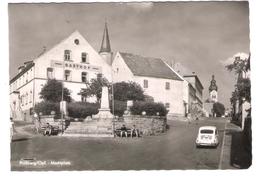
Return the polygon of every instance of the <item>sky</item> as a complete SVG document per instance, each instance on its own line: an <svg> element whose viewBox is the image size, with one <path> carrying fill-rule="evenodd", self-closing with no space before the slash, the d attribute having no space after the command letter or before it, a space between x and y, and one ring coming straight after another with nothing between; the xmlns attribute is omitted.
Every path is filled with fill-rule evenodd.
<svg viewBox="0 0 260 178"><path fill-rule="evenodd" d="M218 88L218 100L228 108L230 104L229 99L234 88L235 80L235 75L229 72L225 69L225 65L229 63L231 57L238 53L249 53L250 40L249 39L249 8L247 2L179 2L157 3L83 3L85 4L61 3L29 4L9 4L9 35L10 79L17 73L17 68L26 61L31 60L38 56L42 51L44 46L49 49L71 34L73 31L78 30L94 48L97 51L99 51L105 22L108 23L109 36L113 52L119 51L132 53L150 57L158 57L170 63L181 63L188 71L196 73L200 79L204 87L204 101L208 96L208 88L210 84L211 77L214 73Z"/></svg>

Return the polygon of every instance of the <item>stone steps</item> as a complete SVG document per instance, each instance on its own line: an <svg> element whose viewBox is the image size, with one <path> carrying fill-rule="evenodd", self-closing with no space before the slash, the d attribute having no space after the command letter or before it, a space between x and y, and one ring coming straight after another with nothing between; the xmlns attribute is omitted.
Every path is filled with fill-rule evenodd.
<svg viewBox="0 0 260 178"><path fill-rule="evenodd" d="M62 134L62 136L67 137L113 137L115 136L111 133L109 133L105 134L107 133L100 134L102 133L66 133Z"/></svg>
<svg viewBox="0 0 260 178"><path fill-rule="evenodd" d="M97 120L91 120L93 121L81 122L71 122L71 123L65 131L62 136L81 137L113 137L113 135L112 124L110 123L105 122L101 122Z"/></svg>

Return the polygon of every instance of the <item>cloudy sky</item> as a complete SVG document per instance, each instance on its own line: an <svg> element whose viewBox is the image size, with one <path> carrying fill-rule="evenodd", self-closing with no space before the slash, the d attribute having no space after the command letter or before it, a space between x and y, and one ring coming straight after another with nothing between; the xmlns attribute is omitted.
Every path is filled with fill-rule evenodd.
<svg viewBox="0 0 260 178"><path fill-rule="evenodd" d="M74 4L69 3L63 4L9 4L9 26L10 72L10 78L14 76L17 71L17 67L25 61L35 58L42 50L44 45L49 49L66 37L75 30L78 30L97 51L99 50L105 21L107 21L112 49L114 52L119 51L128 52L145 56L156 57L162 58L170 63L171 61L181 63L189 71L194 72L199 76L204 87L204 99L208 98L208 89L212 74L214 74L219 88L219 101L229 107L229 99L234 87L235 77L225 69L224 64L229 61L232 56L240 52L249 53L249 8L247 2L175 2L170 3L96 3Z"/></svg>

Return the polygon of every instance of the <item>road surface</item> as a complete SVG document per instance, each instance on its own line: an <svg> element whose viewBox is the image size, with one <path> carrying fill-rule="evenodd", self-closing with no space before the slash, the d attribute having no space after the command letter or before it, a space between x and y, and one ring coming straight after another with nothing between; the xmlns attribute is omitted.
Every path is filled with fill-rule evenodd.
<svg viewBox="0 0 260 178"><path fill-rule="evenodd" d="M31 138L18 139L12 142L11 147L11 162L12 170L100 170L162 170L185 169L219 169L224 129L227 120L221 118L215 119L211 119L195 121L190 123L181 121L168 121L170 128L167 132L158 136L153 136L138 138L67 138L55 136L48 137L38 136ZM219 139L220 143L217 148L196 148L195 144L198 128L207 125L215 125L219 130ZM34 161L29 160L34 158ZM36 164L29 164L33 162ZM22 160L28 160L23 162Z"/></svg>

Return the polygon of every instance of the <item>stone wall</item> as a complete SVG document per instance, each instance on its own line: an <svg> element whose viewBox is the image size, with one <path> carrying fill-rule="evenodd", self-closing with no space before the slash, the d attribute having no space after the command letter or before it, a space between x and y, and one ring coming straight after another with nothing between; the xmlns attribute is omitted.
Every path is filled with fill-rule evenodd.
<svg viewBox="0 0 260 178"><path fill-rule="evenodd" d="M148 116L130 115L128 116L124 115L123 118L119 119L120 120L115 121L115 129L119 129L121 128L123 124L125 124L127 128L132 128L134 124L138 130L139 128L140 133L143 135L157 135L166 131L166 127L167 123L166 117L154 116Z"/></svg>

